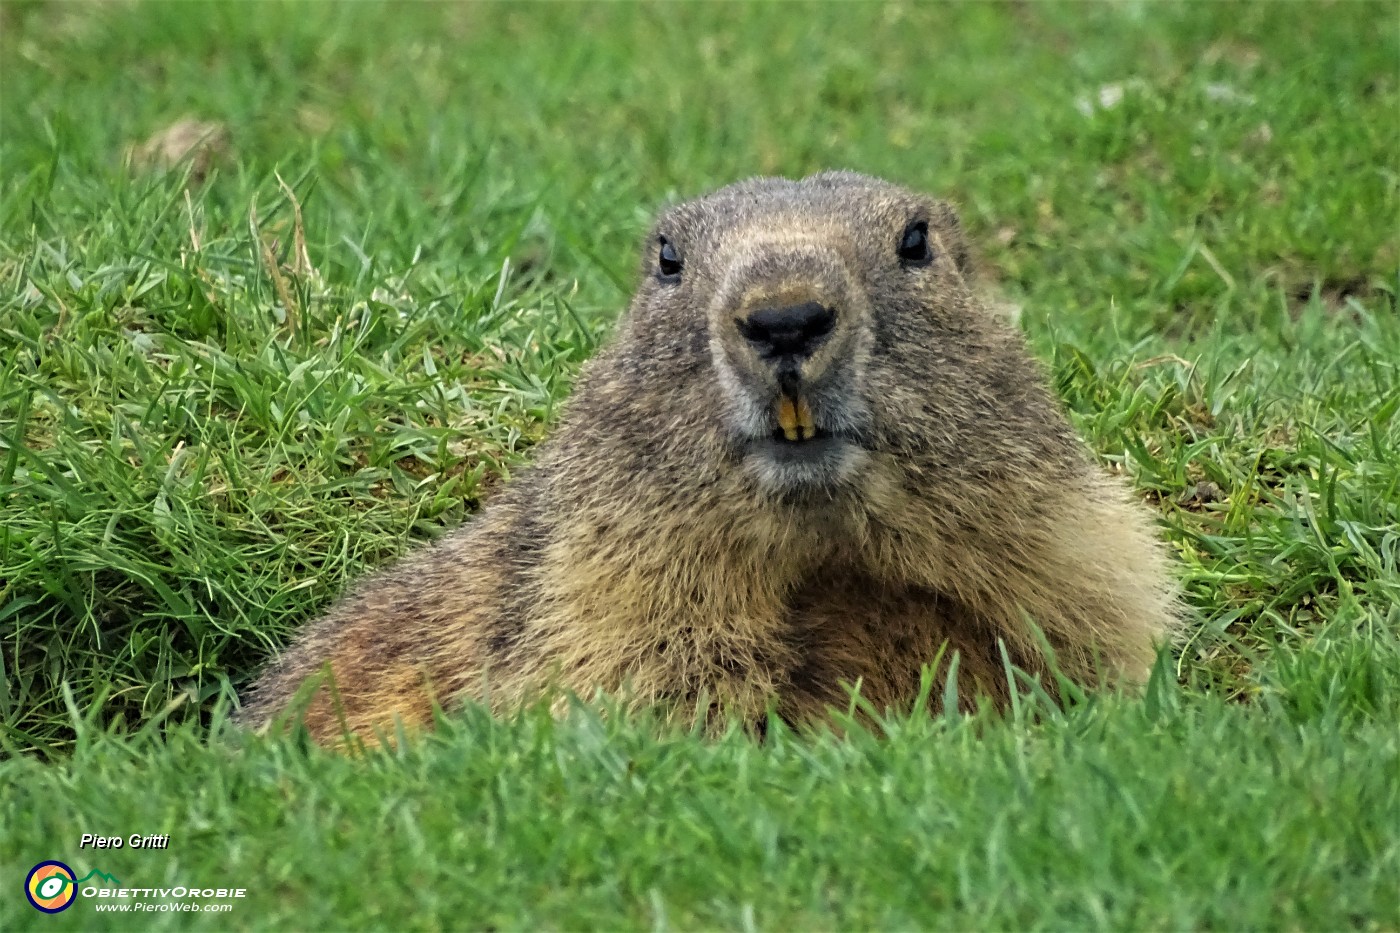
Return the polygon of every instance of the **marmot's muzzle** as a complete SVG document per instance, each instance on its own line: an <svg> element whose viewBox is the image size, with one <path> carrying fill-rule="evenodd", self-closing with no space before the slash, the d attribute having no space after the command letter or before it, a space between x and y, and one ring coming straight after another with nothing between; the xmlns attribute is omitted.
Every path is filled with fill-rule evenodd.
<svg viewBox="0 0 1400 933"><path fill-rule="evenodd" d="M810 406L801 389L801 366L829 336L836 322L836 310L815 300L782 307L763 307L736 321L739 331L765 361L776 364L780 393L777 405L777 419L783 438L791 442L814 439L817 432Z"/></svg>

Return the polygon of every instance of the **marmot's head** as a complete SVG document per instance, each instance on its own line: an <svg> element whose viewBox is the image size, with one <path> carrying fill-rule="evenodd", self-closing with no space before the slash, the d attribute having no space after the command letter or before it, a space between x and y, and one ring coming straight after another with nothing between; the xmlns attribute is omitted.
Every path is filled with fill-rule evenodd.
<svg viewBox="0 0 1400 933"><path fill-rule="evenodd" d="M631 311L634 336L683 332L704 339L721 410L687 412L694 419L714 419L729 448L766 490L782 493L837 486L855 479L874 453L904 453L929 447L934 433L955 445L960 431L940 409L965 409L986 393L965 378L1001 326L968 298L966 250L954 211L946 204L871 177L843 172L819 174L797 182L764 178L743 182L665 211L648 239L641 286Z"/></svg>

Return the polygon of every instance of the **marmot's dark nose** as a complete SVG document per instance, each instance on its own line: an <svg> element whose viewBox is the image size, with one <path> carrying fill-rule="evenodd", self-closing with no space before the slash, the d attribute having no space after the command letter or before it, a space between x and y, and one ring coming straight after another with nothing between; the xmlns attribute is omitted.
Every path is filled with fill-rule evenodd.
<svg viewBox="0 0 1400 933"><path fill-rule="evenodd" d="M754 312L745 319L736 320L740 332L764 358L784 356L807 356L814 352L832 330L835 322L835 311L814 300L802 304L776 308L763 308Z"/></svg>

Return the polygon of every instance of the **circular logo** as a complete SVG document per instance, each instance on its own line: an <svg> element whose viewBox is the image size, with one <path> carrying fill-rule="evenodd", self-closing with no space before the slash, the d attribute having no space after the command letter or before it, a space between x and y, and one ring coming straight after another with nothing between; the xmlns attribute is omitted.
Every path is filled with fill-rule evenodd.
<svg viewBox="0 0 1400 933"><path fill-rule="evenodd" d="M62 862L52 860L39 863L30 870L25 880L25 893L32 906L45 913L57 913L69 907L77 898L77 887L72 869Z"/></svg>

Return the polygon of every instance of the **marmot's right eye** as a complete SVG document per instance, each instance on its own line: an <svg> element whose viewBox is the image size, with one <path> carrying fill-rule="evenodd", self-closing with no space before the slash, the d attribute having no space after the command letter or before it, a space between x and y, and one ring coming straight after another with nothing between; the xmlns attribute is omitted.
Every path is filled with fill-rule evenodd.
<svg viewBox="0 0 1400 933"><path fill-rule="evenodd" d="M658 266L660 273L664 278L673 279L679 277L683 267L683 263L673 245L664 237L659 237L660 245L658 261Z"/></svg>
<svg viewBox="0 0 1400 933"><path fill-rule="evenodd" d="M928 236L928 229L926 221L918 221L909 225L904 234L898 249L898 254L903 264L907 266L916 266L925 265L931 262L933 258Z"/></svg>

